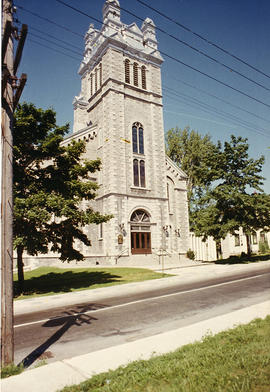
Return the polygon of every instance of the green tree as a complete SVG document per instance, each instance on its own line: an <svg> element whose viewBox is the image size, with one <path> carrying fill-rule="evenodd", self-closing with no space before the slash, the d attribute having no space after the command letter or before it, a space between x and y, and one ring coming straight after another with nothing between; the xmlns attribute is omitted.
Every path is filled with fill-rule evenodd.
<svg viewBox="0 0 270 392"><path fill-rule="evenodd" d="M41 253L46 253L50 250L58 252L62 261L83 260L83 255L74 248L74 240L79 240L90 247L90 241L82 230L84 226L93 223L97 224L108 221L111 217L94 211L89 202L95 198L98 185L89 179L89 175L100 169L100 159L90 160L82 159L82 155L85 151L85 143L73 141L69 146L62 146L61 143L69 128L68 124L61 127L56 126L56 114L52 109L44 110L37 108L32 104L24 103L16 109L13 131L14 156L14 246L17 252L18 277L20 289L23 290L24 275L23 270L23 255L25 251L32 256ZM83 200L88 204L87 208L82 208Z"/></svg>
<svg viewBox="0 0 270 392"><path fill-rule="evenodd" d="M216 182L212 183L205 194L201 197L192 215L192 227L197 235L212 236L217 240L224 238L229 233L233 234L242 227L247 239L248 249L248 253L250 253L249 235L259 229L270 230L270 196L264 193L261 188L264 178L260 175L264 161L263 156L256 160L249 158L248 152L249 146L246 138L232 136L230 141L224 143L224 149L219 141L218 146L218 152L215 159L215 172L217 173Z"/></svg>
<svg viewBox="0 0 270 392"><path fill-rule="evenodd" d="M205 191L217 175L214 164L217 151L217 147L211 140L211 138L208 134L203 136L187 127L182 130L177 127L169 130L166 134L166 153L188 176L188 181L187 185L188 191L188 198L191 212L193 208L193 205L197 200Z"/></svg>

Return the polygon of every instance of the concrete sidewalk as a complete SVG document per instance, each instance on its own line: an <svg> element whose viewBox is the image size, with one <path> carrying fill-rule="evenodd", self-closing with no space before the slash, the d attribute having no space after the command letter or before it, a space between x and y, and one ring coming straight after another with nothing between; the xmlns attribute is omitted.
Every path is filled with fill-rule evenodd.
<svg viewBox="0 0 270 392"><path fill-rule="evenodd" d="M35 392L52 392L57 391L67 385L75 384L83 381L98 373L106 371L139 359L148 359L154 355L158 355L172 351L186 344L201 340L204 335L210 332L214 334L240 324L247 323L258 317L263 318L270 314L270 300L220 316L205 320L198 323L160 334L79 356L51 363L42 367L24 371L22 374L1 380L1 392L13 392L17 390L24 392L28 391ZM165 272L177 275L172 277L148 281L115 286L104 288L31 299L15 301L15 314L31 313L38 310L70 305L89 301L93 302L104 298L129 295L137 292L169 287L180 282L189 283L225 276L233 276L238 273L243 273L249 271L258 271L262 269L269 269L270 261L265 261L259 263L240 265L226 265L204 264L186 268L169 268ZM156 270L156 266L147 266Z"/></svg>

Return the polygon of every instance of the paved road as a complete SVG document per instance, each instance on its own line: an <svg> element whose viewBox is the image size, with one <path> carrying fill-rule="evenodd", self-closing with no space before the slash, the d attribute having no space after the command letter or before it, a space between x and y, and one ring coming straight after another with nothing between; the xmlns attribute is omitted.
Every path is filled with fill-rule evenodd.
<svg viewBox="0 0 270 392"><path fill-rule="evenodd" d="M28 367L40 356L50 362L95 351L123 343L132 341L185 326L255 304L269 299L270 277L270 268L263 268L236 274L232 277L222 277L191 283L176 282L168 287L122 296L105 297L93 303L83 303L56 309L48 310L15 317L15 364L23 360Z"/></svg>

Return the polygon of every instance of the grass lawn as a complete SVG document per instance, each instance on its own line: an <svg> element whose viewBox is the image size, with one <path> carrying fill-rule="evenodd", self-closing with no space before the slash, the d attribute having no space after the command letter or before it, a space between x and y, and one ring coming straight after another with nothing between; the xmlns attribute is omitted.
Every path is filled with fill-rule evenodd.
<svg viewBox="0 0 270 392"><path fill-rule="evenodd" d="M257 319L250 323L214 336L208 336L200 343L191 344L183 347L175 352L145 361L136 361L125 367L121 367L116 370L97 375L79 385L65 388L60 392L269 392L270 388L270 315L264 320Z"/></svg>
<svg viewBox="0 0 270 392"><path fill-rule="evenodd" d="M14 297L17 299L23 299L36 296L49 295L89 289L141 281L161 278L164 276L173 276L171 275L166 275L142 268L85 268L67 269L52 267L40 267L40 268L30 271L25 272L25 276L24 293L18 297L18 278L16 273L14 276Z"/></svg>

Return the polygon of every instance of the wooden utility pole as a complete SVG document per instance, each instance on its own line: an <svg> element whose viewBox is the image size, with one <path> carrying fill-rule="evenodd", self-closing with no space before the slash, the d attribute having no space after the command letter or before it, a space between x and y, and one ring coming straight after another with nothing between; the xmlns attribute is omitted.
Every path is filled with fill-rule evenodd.
<svg viewBox="0 0 270 392"><path fill-rule="evenodd" d="M13 180L12 159L13 153L12 149L13 143L12 133L13 113L13 90L12 86L13 66L13 48L12 25L12 1L8 0L2 0L2 7L3 19L2 17L3 35L2 49L6 44L6 50L2 59L3 63L3 67L7 76L2 97L2 129L1 142L2 156L1 213L1 365L3 366L12 363L14 359L14 345L13 322L13 240L13 215L12 211L13 205L13 194L12 196Z"/></svg>
<svg viewBox="0 0 270 392"><path fill-rule="evenodd" d="M1 177L1 277L0 275L1 283L1 367L12 363L14 359L14 343L13 320L13 139L12 135L13 115L15 107L18 102L26 80L26 75L23 73L18 85L17 82L16 72L19 64L27 32L27 26L23 25L20 38L18 43L15 62L13 56L13 36L16 31L13 25L13 0L2 0L2 102L1 155L2 166ZM14 90L16 92L14 98Z"/></svg>

